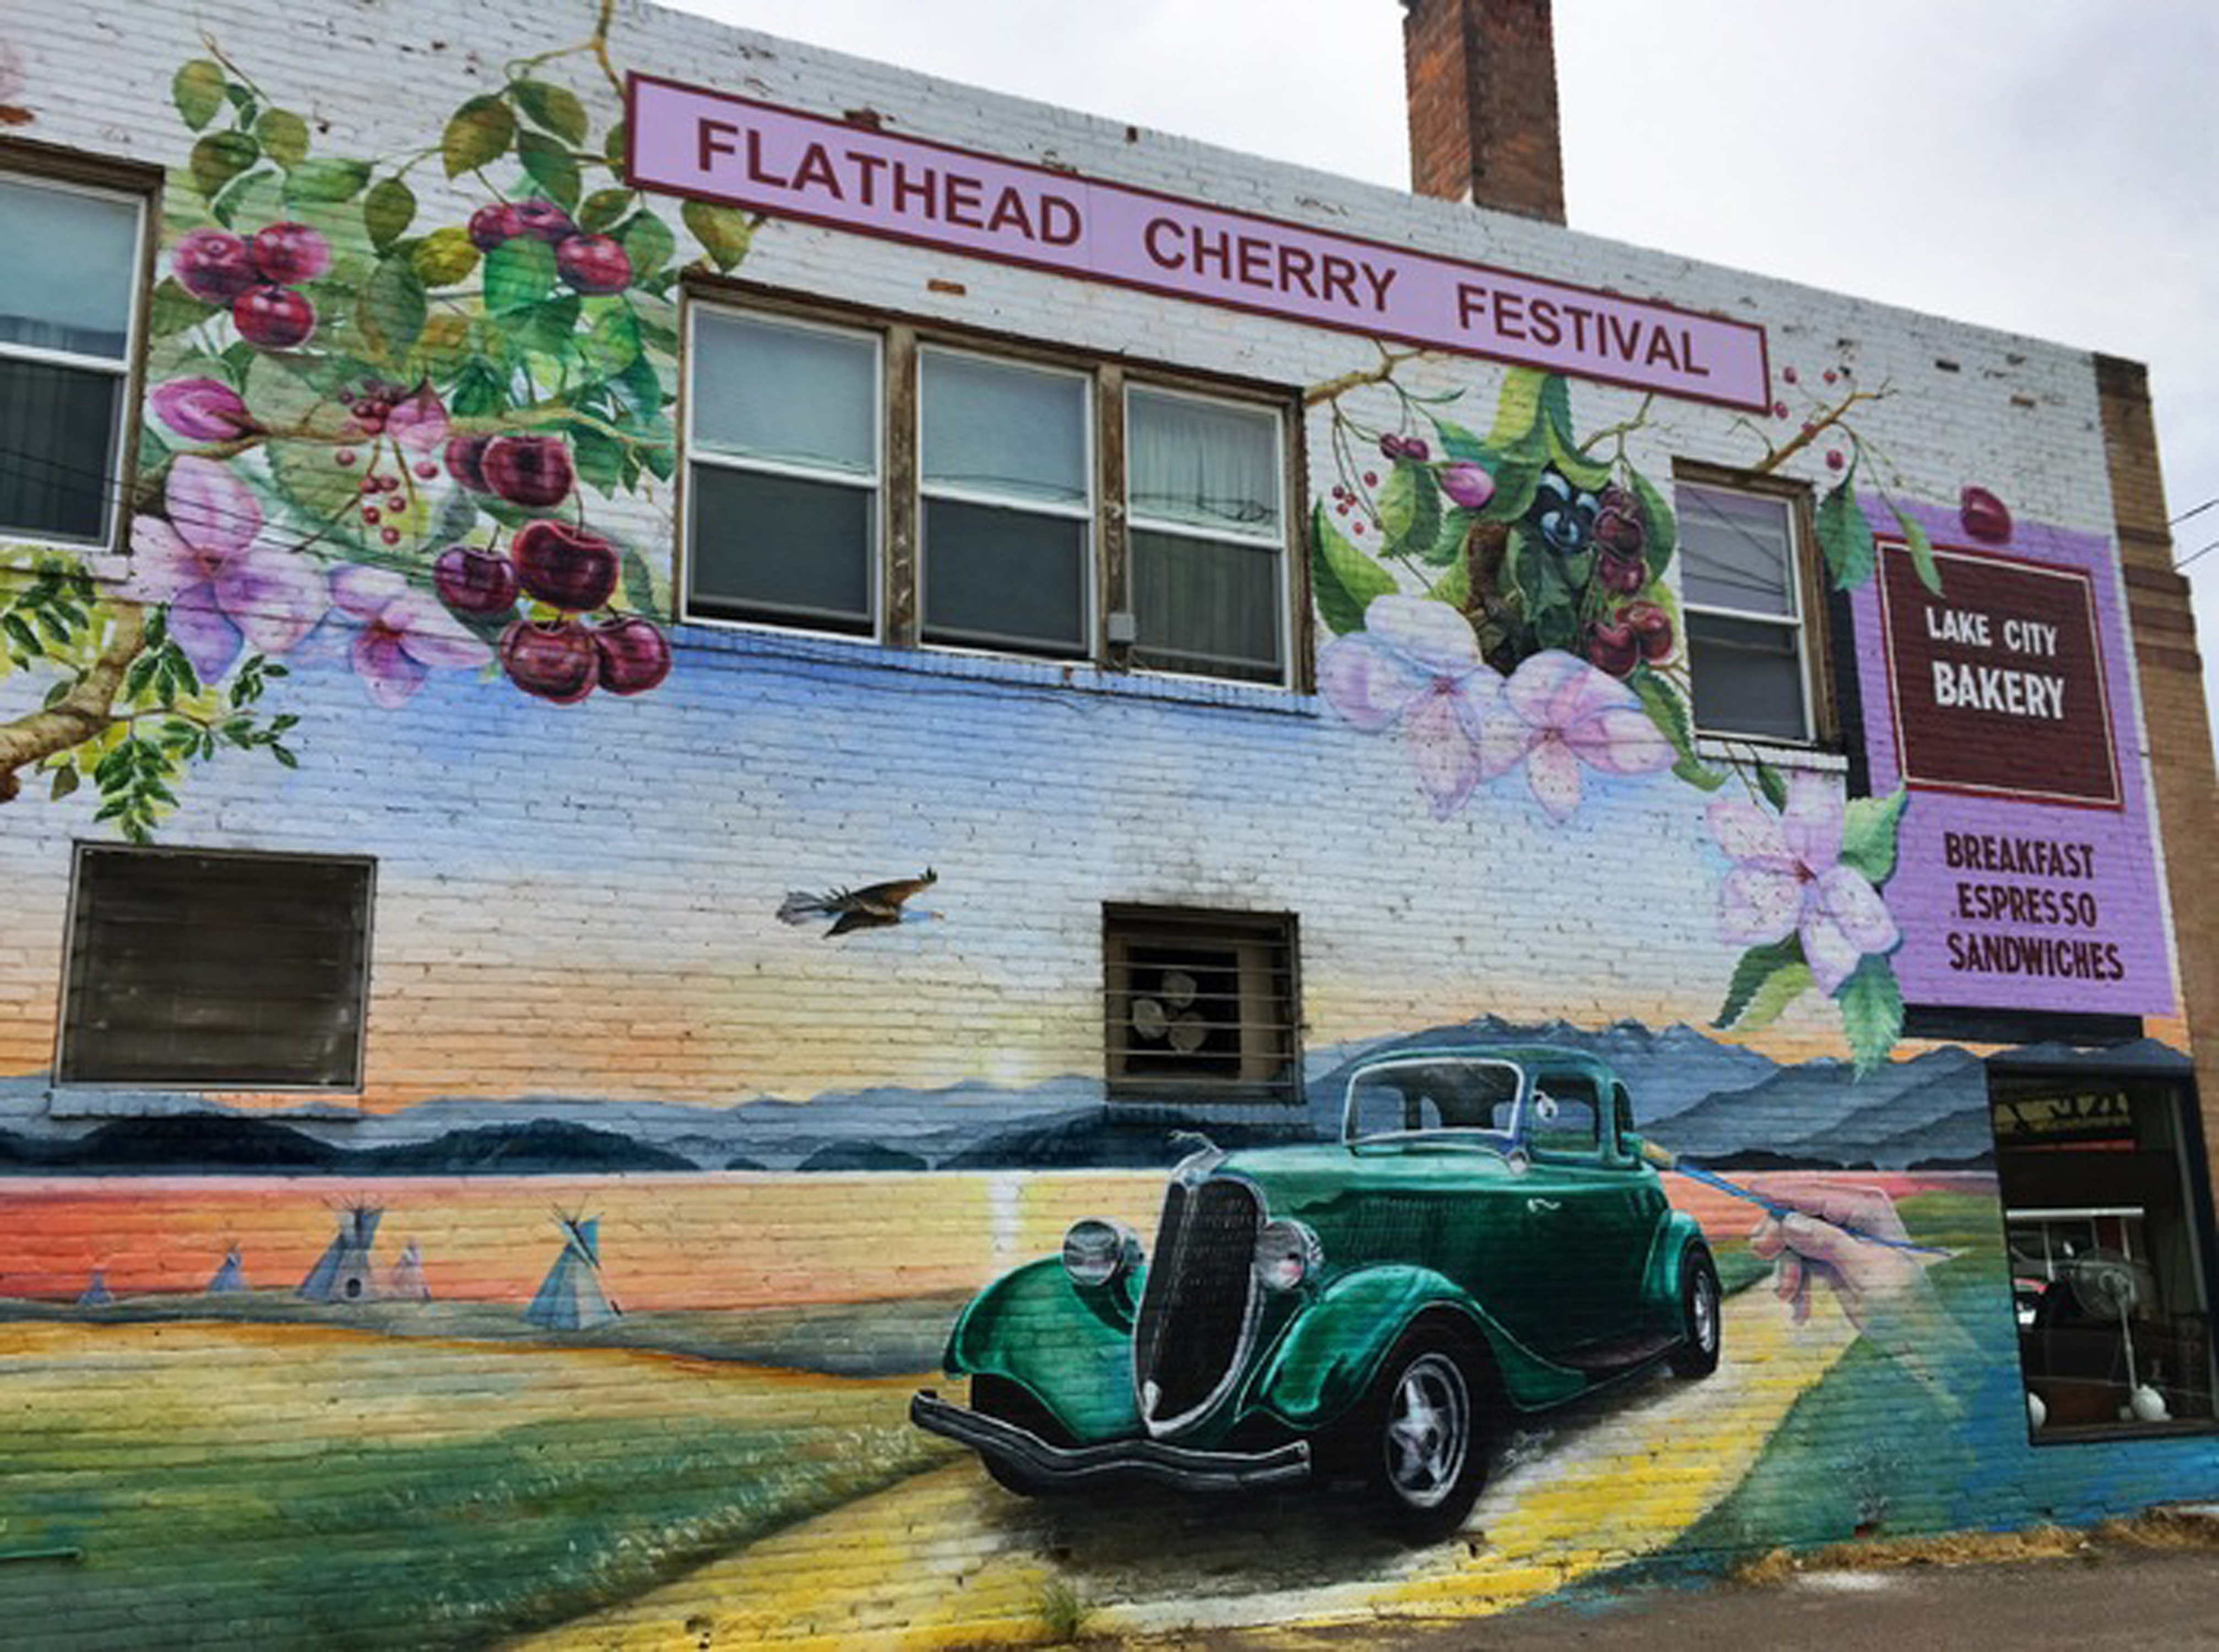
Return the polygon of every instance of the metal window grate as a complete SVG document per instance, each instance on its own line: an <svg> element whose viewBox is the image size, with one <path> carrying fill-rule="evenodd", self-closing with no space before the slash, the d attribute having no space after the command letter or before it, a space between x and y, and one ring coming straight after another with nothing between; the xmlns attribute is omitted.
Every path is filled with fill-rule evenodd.
<svg viewBox="0 0 2219 1652"><path fill-rule="evenodd" d="M62 1084L169 1085L202 1088L359 1088L373 867L370 860L82 846L78 855L58 1078Z"/></svg>
<svg viewBox="0 0 2219 1652"><path fill-rule="evenodd" d="M1295 1102L1300 1101L1299 1000L1296 924L1290 915L1191 911L1137 907L1104 909L1105 1036L1110 1095L1114 1101L1158 1103L1192 1101Z"/></svg>

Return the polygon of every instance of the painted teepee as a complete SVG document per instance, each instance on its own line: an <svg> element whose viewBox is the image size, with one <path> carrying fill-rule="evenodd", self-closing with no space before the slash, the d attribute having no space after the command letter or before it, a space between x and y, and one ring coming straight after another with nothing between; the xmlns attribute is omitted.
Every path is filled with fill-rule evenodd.
<svg viewBox="0 0 2219 1652"><path fill-rule="evenodd" d="M382 1293L387 1298L406 1301L429 1301L431 1295L424 1273L420 1248L414 1239L407 1241L395 1263L385 1276Z"/></svg>
<svg viewBox="0 0 2219 1652"><path fill-rule="evenodd" d="M82 1307L95 1307L113 1305L115 1299L105 1281L104 1269L96 1268L92 1271L89 1282L76 1301L76 1305Z"/></svg>
<svg viewBox="0 0 2219 1652"><path fill-rule="evenodd" d="M206 1294L236 1294L246 1291L249 1287L244 1274L242 1257L238 1244L233 1243L228 1246L225 1258L205 1288Z"/></svg>
<svg viewBox="0 0 2219 1652"><path fill-rule="evenodd" d="M580 1329L604 1324L622 1312L606 1295L601 1285L596 1220L557 1214L556 1218L564 1237L563 1248L524 1314L528 1321L552 1329Z"/></svg>
<svg viewBox="0 0 2219 1652"><path fill-rule="evenodd" d="M373 1300L378 1294L371 1251L382 1209L358 1203L341 1209L339 1227L332 1242L295 1293L308 1301L350 1302Z"/></svg>

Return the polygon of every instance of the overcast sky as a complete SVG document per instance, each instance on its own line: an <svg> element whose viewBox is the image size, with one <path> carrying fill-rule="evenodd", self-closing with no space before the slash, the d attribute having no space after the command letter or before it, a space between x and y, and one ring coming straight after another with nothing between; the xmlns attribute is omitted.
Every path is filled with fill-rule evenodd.
<svg viewBox="0 0 2219 1652"><path fill-rule="evenodd" d="M2219 9L2209 0L2141 0L2129 7L2070 0L1881 0L1823 9L1743 0L1675 6L1644 0L1564 0L1556 9L1568 218L1583 231L2143 361L2149 365L2172 512L2177 519L2219 495ZM965 81L1397 188L1408 181L1397 0L1125 0L1082 6L1059 0L681 0L683 9ZM2219 548L2191 566L2209 698L2219 702ZM2173 530L2182 561L2219 542L2217 503Z"/></svg>

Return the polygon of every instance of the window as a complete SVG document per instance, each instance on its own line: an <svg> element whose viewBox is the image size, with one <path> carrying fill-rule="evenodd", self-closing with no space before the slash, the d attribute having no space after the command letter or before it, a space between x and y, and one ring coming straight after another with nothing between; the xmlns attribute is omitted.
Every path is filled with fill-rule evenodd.
<svg viewBox="0 0 2219 1652"><path fill-rule="evenodd" d="M9 248L5 273L0 273L0 535L91 546L112 542L118 502L141 258L142 202L133 196L71 184L0 174L0 245Z"/></svg>
<svg viewBox="0 0 2219 1652"><path fill-rule="evenodd" d="M1108 1079L1112 1100L1168 1103L1210 1101L1299 1102L1301 1098L1295 923L1290 916L1188 911L1141 907L1109 907L1104 913Z"/></svg>
<svg viewBox="0 0 2219 1652"><path fill-rule="evenodd" d="M2091 1431L2210 1429L2214 1417L2211 1328L2197 1208L2187 1178L2201 1172L2203 1156L2188 1138L2186 1087L2166 1078L1992 1071L1988 1080L2012 1292L2030 1424L2037 1441L2085 1437Z"/></svg>
<svg viewBox="0 0 2219 1652"><path fill-rule="evenodd" d="M689 616L868 637L887 643L1091 661L1106 667L1277 685L1290 682L1296 574L1288 550L1289 418L1277 400L1206 387L1136 380L1121 365L920 334L913 326L726 309L696 301L690 307L687 606Z"/></svg>
<svg viewBox="0 0 2219 1652"><path fill-rule="evenodd" d="M1806 580L1802 495L1793 492L1681 480L1675 492L1681 550L1683 612L1689 653L1695 722L1700 732L1803 742L1813 741L1819 731L1813 688L1818 679L1811 658L1813 631L1806 618L1815 604Z"/></svg>
<svg viewBox="0 0 2219 1652"><path fill-rule="evenodd" d="M188 1088L359 1088L373 866L363 860L78 846L57 1079L63 1084L159 1085Z"/></svg>

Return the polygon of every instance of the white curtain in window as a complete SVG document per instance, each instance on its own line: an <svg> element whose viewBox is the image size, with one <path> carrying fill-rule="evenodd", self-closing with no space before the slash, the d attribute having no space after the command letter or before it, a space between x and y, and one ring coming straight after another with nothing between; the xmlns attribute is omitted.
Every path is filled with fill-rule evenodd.
<svg viewBox="0 0 2219 1652"><path fill-rule="evenodd" d="M1207 531L1233 531L1277 536L1279 529L1279 456L1273 418L1269 413L1135 390L1129 400L1129 509L1137 519L1188 525Z"/></svg>

